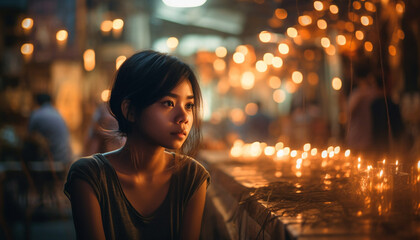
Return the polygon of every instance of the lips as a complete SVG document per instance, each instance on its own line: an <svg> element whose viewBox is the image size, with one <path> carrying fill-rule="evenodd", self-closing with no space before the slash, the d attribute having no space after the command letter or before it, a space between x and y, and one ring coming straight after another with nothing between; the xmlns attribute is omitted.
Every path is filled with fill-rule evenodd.
<svg viewBox="0 0 420 240"><path fill-rule="evenodd" d="M187 135L187 131L182 129L180 130L179 130L169 133L172 135L174 135L180 137L186 137Z"/></svg>

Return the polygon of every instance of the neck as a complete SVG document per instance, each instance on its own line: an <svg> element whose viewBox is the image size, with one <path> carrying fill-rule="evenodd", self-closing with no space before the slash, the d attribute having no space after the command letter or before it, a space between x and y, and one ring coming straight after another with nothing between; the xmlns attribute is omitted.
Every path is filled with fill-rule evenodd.
<svg viewBox="0 0 420 240"><path fill-rule="evenodd" d="M140 172L147 172L148 174L152 174L164 171L167 166L167 160L165 152L163 147L159 146L152 146L143 141L136 140L128 138L127 139L126 143L120 151L122 157L119 159L124 159L126 166L130 167L133 171Z"/></svg>

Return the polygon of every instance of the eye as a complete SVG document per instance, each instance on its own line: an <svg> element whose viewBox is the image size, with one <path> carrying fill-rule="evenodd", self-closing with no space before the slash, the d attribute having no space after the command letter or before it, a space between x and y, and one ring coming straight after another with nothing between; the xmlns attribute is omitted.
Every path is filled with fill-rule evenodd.
<svg viewBox="0 0 420 240"><path fill-rule="evenodd" d="M190 110L194 109L195 105L194 103L189 103L186 105L186 109L189 110Z"/></svg>
<svg viewBox="0 0 420 240"><path fill-rule="evenodd" d="M174 105L173 101L169 100L165 100L167 101L163 101L162 104L167 107L174 107Z"/></svg>

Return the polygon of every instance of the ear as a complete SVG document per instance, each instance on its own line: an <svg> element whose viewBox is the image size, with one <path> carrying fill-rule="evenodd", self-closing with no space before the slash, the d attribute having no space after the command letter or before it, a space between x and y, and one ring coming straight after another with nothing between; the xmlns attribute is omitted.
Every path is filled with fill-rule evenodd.
<svg viewBox="0 0 420 240"><path fill-rule="evenodd" d="M133 111L129 109L130 107L130 100L126 99L121 103L121 110L124 117L130 122L134 122L135 120Z"/></svg>

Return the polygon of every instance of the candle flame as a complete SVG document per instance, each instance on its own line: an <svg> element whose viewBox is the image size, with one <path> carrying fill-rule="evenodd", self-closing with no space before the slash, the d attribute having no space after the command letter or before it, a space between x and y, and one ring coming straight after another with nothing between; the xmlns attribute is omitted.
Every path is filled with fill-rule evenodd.
<svg viewBox="0 0 420 240"><path fill-rule="evenodd" d="M345 157L349 157L351 152L348 148L345 152Z"/></svg>

